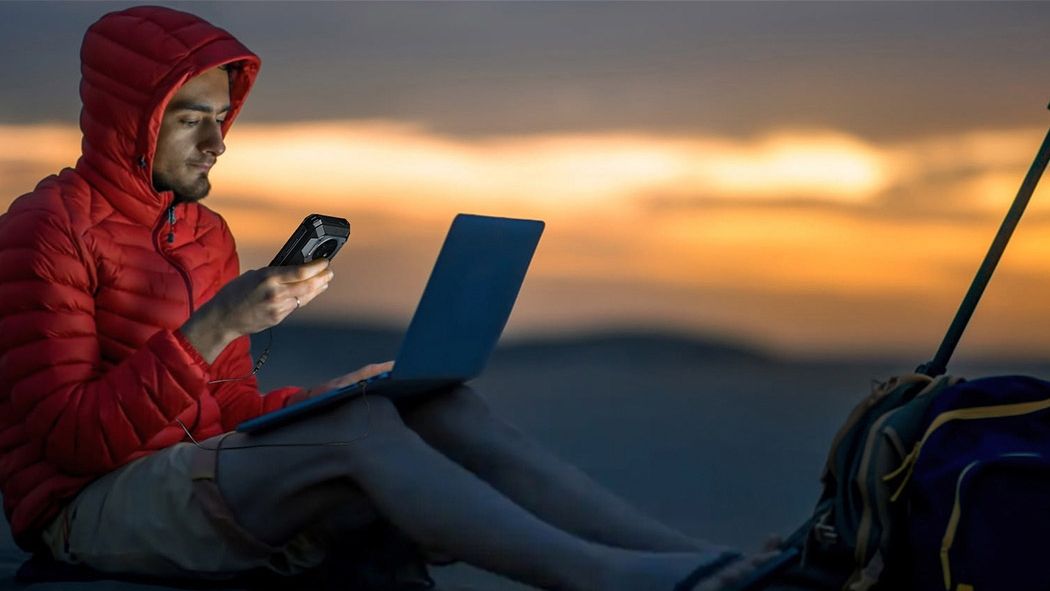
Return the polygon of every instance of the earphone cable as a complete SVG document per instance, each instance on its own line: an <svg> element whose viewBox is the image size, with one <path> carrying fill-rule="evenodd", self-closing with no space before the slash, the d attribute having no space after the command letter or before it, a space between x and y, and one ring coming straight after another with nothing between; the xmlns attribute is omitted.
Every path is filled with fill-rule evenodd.
<svg viewBox="0 0 1050 591"><path fill-rule="evenodd" d="M263 448L288 447L312 447L335 446L347 446L365 439L370 436L371 426L371 407L366 392L367 385L363 382L359 382L361 389L360 396L364 402L366 410L366 429L363 435L348 440L328 442L304 443L287 443L257 444L234 446L206 447L193 437L190 431L180 419L175 420L184 431L191 443L201 450L217 452L221 451Z"/></svg>

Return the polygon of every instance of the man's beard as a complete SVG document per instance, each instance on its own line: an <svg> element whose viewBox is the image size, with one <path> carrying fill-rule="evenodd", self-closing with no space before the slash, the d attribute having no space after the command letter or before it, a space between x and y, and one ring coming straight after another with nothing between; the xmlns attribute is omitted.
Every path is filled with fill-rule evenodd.
<svg viewBox="0 0 1050 591"><path fill-rule="evenodd" d="M211 187L209 179L203 175L197 178L197 180L191 183L179 183L173 182L158 173L154 172L153 177L153 186L159 192L168 191L172 191L174 195L174 203L195 202L204 198L209 192Z"/></svg>

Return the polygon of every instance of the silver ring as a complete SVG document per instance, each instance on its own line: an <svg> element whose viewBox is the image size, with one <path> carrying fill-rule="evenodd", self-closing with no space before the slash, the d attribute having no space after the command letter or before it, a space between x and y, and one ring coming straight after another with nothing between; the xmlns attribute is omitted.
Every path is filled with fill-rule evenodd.
<svg viewBox="0 0 1050 591"><path fill-rule="evenodd" d="M299 309L301 305L301 303L300 298L296 297L295 296L296 305L295 309Z"/></svg>

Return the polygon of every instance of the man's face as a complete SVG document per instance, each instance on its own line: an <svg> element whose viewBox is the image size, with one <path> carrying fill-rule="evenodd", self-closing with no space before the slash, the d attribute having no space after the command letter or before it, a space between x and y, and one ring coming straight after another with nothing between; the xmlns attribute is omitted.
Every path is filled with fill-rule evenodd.
<svg viewBox="0 0 1050 591"><path fill-rule="evenodd" d="M226 71L216 68L190 79L174 95L164 112L159 132L153 166L153 186L159 191L172 190L177 201L196 201L205 197L211 188L207 175L217 159L225 150L221 132L221 125L230 110L229 79Z"/></svg>

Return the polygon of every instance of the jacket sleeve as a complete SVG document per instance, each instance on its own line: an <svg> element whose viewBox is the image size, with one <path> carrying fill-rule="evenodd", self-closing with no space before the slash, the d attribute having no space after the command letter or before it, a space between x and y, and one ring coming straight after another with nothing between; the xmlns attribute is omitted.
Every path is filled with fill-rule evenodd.
<svg viewBox="0 0 1050 591"><path fill-rule="evenodd" d="M261 395L255 375L242 379L219 383L213 393L220 408L223 431L229 431L235 428L237 424L286 405L290 396L302 390L298 387L288 386L279 388ZM231 343L212 367L213 380L248 377L254 367L250 352L249 337L243 336Z"/></svg>
<svg viewBox="0 0 1050 591"><path fill-rule="evenodd" d="M65 212L59 208L11 209L0 222L0 385L9 393L11 406L30 437L39 440L47 460L69 474L90 475L103 474L123 464L150 439L195 402L206 389L208 365L176 330L159 330L131 355L103 371L95 319L95 267L81 240L70 231Z"/></svg>
<svg viewBox="0 0 1050 591"><path fill-rule="evenodd" d="M264 413L281 408L287 404L289 397L302 390L298 387L290 386L278 388L264 395L260 392L257 380L251 373L254 368L254 363L251 357L249 336L242 336L229 345L215 360L211 370L212 380L233 380L220 382L214 386L212 393L220 408L222 426L224 431L230 431L238 424ZM234 239L225 221L219 216L224 239L228 247L228 252L222 275L222 286L236 278L240 272L240 265Z"/></svg>

